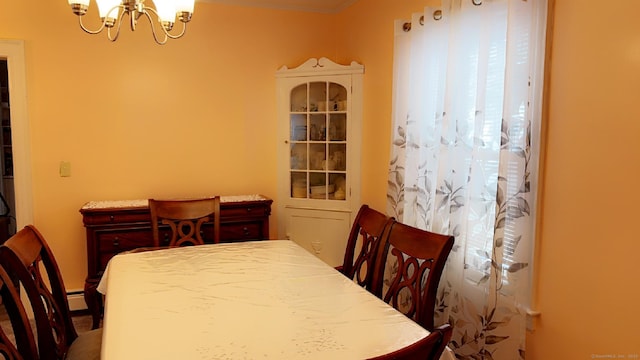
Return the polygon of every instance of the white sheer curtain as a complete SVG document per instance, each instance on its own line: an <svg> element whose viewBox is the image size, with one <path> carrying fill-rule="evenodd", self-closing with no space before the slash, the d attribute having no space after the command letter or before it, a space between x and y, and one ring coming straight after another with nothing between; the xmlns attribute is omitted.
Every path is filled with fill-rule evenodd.
<svg viewBox="0 0 640 360"><path fill-rule="evenodd" d="M404 223L435 232L455 235L456 241L441 281L436 323L450 322L454 327L454 337L449 345L460 359L524 359L526 309L529 303L531 282L531 263L534 240L534 212L538 162L546 14L547 0L442 0L442 8L426 8L424 13L413 15L409 32L404 21L396 21L394 65L393 131L388 193L388 213Z"/></svg>

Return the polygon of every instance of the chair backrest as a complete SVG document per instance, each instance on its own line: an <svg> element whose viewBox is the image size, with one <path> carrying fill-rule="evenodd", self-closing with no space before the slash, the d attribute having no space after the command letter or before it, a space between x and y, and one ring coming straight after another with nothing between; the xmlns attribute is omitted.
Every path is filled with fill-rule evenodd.
<svg viewBox="0 0 640 360"><path fill-rule="evenodd" d="M201 245L205 243L202 234L202 224L209 222L213 222L213 243L220 243L220 197L216 196L212 198L183 200L161 200L149 199L149 204L153 237L155 247L160 247L165 245L161 243L159 225L162 224L169 225L171 232L171 236L168 246L173 247L187 245Z"/></svg>
<svg viewBox="0 0 640 360"><path fill-rule="evenodd" d="M438 360L446 347L451 338L453 329L448 323L435 329L426 337L408 346L390 353L367 359L370 360Z"/></svg>
<svg viewBox="0 0 640 360"><path fill-rule="evenodd" d="M2 303L10 320L13 337L13 342L0 326L0 357L4 359L13 360L23 360L38 359L37 348L32 330L25 310L21 301L18 288L15 286L4 268L0 267L0 292L2 299Z"/></svg>
<svg viewBox="0 0 640 360"><path fill-rule="evenodd" d="M36 322L38 351L41 359L64 359L70 345L78 336L72 321L63 280L56 261L48 245L41 234L35 227L28 225L10 238L0 248L0 264L6 271L17 286L22 285L29 301Z"/></svg>
<svg viewBox="0 0 640 360"><path fill-rule="evenodd" d="M394 222L385 232L385 241L380 241L372 279L372 292L377 296L415 321L428 330L433 330L434 324L434 315L437 291L443 269L454 242L454 236L438 234L427 231L398 222ZM397 262L397 268L392 262Z"/></svg>
<svg viewBox="0 0 640 360"><path fill-rule="evenodd" d="M338 269L347 277L354 280L360 285L366 288L369 288L375 260L375 255L378 249L378 244L383 235L384 229L392 223L394 219L372 208L365 204L360 209L356 216L349 235L345 252L343 264Z"/></svg>

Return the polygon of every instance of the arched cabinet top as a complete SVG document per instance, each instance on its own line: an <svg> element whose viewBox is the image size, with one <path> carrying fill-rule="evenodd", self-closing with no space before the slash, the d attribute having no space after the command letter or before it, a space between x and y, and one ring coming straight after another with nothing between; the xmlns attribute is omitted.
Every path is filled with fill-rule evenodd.
<svg viewBox="0 0 640 360"><path fill-rule="evenodd" d="M364 66L354 61L352 61L350 65L344 65L336 63L325 57L321 57L320 59L315 58L311 58L297 67L289 69L287 66L282 66L276 73L276 77L289 77L314 76L328 74L334 75L343 74L364 74Z"/></svg>

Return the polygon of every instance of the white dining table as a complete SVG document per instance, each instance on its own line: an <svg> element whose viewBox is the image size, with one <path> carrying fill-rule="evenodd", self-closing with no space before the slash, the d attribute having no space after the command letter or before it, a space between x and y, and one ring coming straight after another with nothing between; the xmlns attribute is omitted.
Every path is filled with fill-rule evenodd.
<svg viewBox="0 0 640 360"><path fill-rule="evenodd" d="M97 290L106 295L103 329L102 360L223 359L365 359L405 347L428 335L427 331L411 320L290 240L270 240L195 246L116 255L111 259ZM454 359L452 352L446 351L441 359Z"/></svg>

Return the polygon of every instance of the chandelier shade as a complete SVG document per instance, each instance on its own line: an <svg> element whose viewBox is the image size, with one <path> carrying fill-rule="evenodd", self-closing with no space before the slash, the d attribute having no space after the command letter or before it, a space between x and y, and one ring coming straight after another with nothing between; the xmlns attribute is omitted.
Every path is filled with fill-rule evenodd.
<svg viewBox="0 0 640 360"><path fill-rule="evenodd" d="M172 0L155 0L154 2L156 5L156 10L159 18L162 22L175 20L176 14L176 10Z"/></svg>
<svg viewBox="0 0 640 360"><path fill-rule="evenodd" d="M139 17L146 17L150 24L153 37L156 42L161 45L166 43L170 39L176 39L182 37L186 30L186 24L190 21L193 14L195 0L153 0L155 8L148 5L151 0L96 0L101 24L98 29L92 30L83 25L83 17L87 13L91 0L67 0L73 11L78 17L81 29L90 34L98 34L106 28L107 38L111 41L116 41L119 35L122 22L125 17L129 18L131 30L135 31ZM177 33L171 33L177 18L182 24L182 30ZM156 25L162 30L156 30Z"/></svg>

